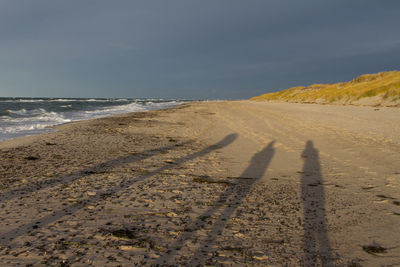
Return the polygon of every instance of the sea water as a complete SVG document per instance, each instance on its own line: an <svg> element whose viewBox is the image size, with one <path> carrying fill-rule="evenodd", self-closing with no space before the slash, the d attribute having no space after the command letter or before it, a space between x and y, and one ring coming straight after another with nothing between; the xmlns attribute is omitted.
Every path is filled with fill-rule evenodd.
<svg viewBox="0 0 400 267"><path fill-rule="evenodd" d="M159 99L105 99L94 98L90 99L82 98L0 98L0 140L3 140L23 136L37 134L51 131L51 126L81 120L96 118L125 113L158 109L169 108L188 101L189 100Z"/></svg>

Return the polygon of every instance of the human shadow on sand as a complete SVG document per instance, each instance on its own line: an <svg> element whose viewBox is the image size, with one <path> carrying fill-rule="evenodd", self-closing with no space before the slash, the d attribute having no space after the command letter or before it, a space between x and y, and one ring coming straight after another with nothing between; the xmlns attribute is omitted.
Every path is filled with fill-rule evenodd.
<svg viewBox="0 0 400 267"><path fill-rule="evenodd" d="M213 245L226 226L227 223L243 200L249 193L254 184L262 178L268 167L272 159L275 152L274 146L274 141L272 141L262 150L253 156L249 165L242 174L238 177L237 182L234 186L227 188L213 204L210 208L205 211L198 219L188 223L185 227L186 231L181 234L174 243L169 246L169 251L157 260L156 265L164 265L168 266L175 263L174 258L188 240L202 240L195 253L194 251L192 258L184 265L191 266L204 266L213 247ZM207 225L209 223L202 218L209 218L210 217L216 218L211 227ZM203 239L197 231L207 229L207 236Z"/></svg>
<svg viewBox="0 0 400 267"><path fill-rule="evenodd" d="M301 192L303 204L304 220L304 234L303 241L304 249L303 266L313 266L317 265L322 266L333 266L332 254L327 231L325 209L325 196L318 151L314 146L312 141L307 141L305 149L302 154L304 162L301 180Z"/></svg>
<svg viewBox="0 0 400 267"><path fill-rule="evenodd" d="M72 173L51 178L39 181L35 181L28 185L4 192L0 194L0 202L10 200L21 196L27 197L31 194L42 190L60 185L66 185L78 180L94 174L99 174L107 172L116 167L131 163L137 162L161 153L168 151L173 150L180 146L184 146L190 143L190 141L186 142L164 147L152 149L120 157L86 168L82 170L76 171Z"/></svg>
<svg viewBox="0 0 400 267"><path fill-rule="evenodd" d="M0 245L4 246L8 245L16 238L22 235L27 234L39 228L43 227L64 217L72 214L90 205L96 204L105 201L105 198L115 194L120 191L125 189L132 185L147 179L153 176L161 173L169 169L173 168L186 162L205 155L213 151L227 146L236 140L238 134L230 134L215 144L207 147L197 152L188 155L173 162L175 163L162 166L155 170L139 176L138 177L134 177L130 180L124 183L108 189L97 191L95 196L93 196L88 199L78 203L70 205L66 207L53 212L52 213L41 218L36 218L29 222L0 235ZM125 161L117 164L119 165L130 163Z"/></svg>

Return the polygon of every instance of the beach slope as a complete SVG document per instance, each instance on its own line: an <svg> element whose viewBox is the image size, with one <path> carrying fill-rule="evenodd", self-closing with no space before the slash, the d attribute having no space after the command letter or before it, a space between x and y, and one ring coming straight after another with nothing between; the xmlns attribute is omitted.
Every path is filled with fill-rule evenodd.
<svg viewBox="0 0 400 267"><path fill-rule="evenodd" d="M396 108L314 105L244 101L195 102L166 110L134 113L58 126L53 133L0 142L0 265L106 266L157 265L202 265L310 266L314 265L373 266L396 264L400 263L400 110Z"/></svg>

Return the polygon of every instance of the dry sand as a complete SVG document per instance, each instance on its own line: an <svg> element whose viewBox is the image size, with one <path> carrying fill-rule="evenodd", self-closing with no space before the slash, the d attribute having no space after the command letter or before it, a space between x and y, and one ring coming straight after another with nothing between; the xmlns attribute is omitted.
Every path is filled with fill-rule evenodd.
<svg viewBox="0 0 400 267"><path fill-rule="evenodd" d="M136 265L295 266L400 266L400 109L364 107L252 102L248 101L194 103L168 110L129 114L113 117L73 123L57 127L57 132L32 137L0 142L0 225L0 266L129 266Z"/></svg>

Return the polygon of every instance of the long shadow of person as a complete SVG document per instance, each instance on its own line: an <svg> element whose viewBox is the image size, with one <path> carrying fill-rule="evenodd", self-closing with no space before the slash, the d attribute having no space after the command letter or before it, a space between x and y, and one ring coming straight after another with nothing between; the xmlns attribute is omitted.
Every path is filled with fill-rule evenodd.
<svg viewBox="0 0 400 267"><path fill-rule="evenodd" d="M314 147L312 141L307 141L305 149L302 154L302 158L304 159L304 163L301 181L301 190L303 203L304 221L304 235L303 239L304 251L304 266L312 266L316 265L327 266L332 266L332 254L327 231L325 211L325 195L324 191L318 152Z"/></svg>
<svg viewBox="0 0 400 267"><path fill-rule="evenodd" d="M188 240L202 239L202 240L189 262L184 263L187 266L203 266L207 260L210 251L214 249L213 245L216 241L218 236L222 233L227 223L232 216L239 205L249 193L254 184L262 178L268 167L272 159L275 152L274 145L274 140L253 156L249 165L246 169L240 176L237 183L233 188L229 188L221 194L211 207L204 212L198 219L191 222L185 227L191 231L182 234L169 248L170 252L157 260L156 264L162 265L175 264L173 258ZM199 230L207 228L207 236L201 239L195 232ZM207 226L208 222L201 219L207 217L216 217L215 222L209 227ZM218 205L224 203L222 206ZM237 205L230 205L235 203Z"/></svg>
<svg viewBox="0 0 400 267"><path fill-rule="evenodd" d="M85 200L69 205L40 218L36 218L9 231L4 233L0 233L0 246L7 246L16 238L27 233L31 233L32 229L36 229L40 227L43 227L62 218L73 214L89 205L103 203L106 201L106 197L116 194L120 191L125 190L129 187L144 180L148 179L156 175L180 165L186 162L208 154L215 150L228 146L236 140L238 135L236 134L229 134L220 141L199 151L193 153L176 160L173 165L169 164L160 166L158 169L136 177L134 177L124 183L118 184L110 188L103 188L97 191L95 195ZM136 157L123 157L101 164L96 170L102 170L108 166L108 168L113 168L136 161ZM165 148L159 151L167 151L169 147Z"/></svg>

